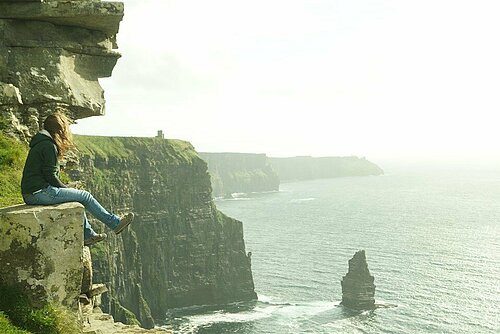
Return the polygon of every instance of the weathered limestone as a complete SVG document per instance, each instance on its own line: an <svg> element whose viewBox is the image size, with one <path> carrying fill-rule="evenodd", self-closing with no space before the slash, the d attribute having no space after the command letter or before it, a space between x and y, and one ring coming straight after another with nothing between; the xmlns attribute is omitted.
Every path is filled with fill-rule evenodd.
<svg viewBox="0 0 500 334"><path fill-rule="evenodd" d="M0 285L22 289L31 299L35 306L47 303L61 304L69 308L76 308L82 282L83 212L83 206L78 203L67 203L51 206L31 206L21 205L0 209L0 276Z"/></svg>
<svg viewBox="0 0 500 334"><path fill-rule="evenodd" d="M99 78L110 76L120 54L112 49L117 49L116 36L123 13L123 4L119 2L103 2L91 0L50 2L0 1L0 129L10 135L26 141L38 130L41 121L58 107L64 107L73 119L103 114L105 102L103 91L98 81Z"/></svg>
<svg viewBox="0 0 500 334"><path fill-rule="evenodd" d="M370 275L370 274L366 260L365 251L361 249L361 251L356 252L353 258L349 260L349 268L348 272L341 282L342 288L342 305L354 309L371 309L375 308L375 301L374 297L375 293L374 277Z"/></svg>
<svg viewBox="0 0 500 334"><path fill-rule="evenodd" d="M18 88L11 84L1 83L0 84L0 105L6 105L11 104L15 105L18 104L18 105L22 104L22 101L20 93Z"/></svg>
<svg viewBox="0 0 500 334"><path fill-rule="evenodd" d="M93 275L92 266L92 260L90 251L89 247L85 246L83 249L83 255L82 259L83 269L83 275L81 289L81 293L87 295L90 297L89 293L92 288L93 283L92 279Z"/></svg>

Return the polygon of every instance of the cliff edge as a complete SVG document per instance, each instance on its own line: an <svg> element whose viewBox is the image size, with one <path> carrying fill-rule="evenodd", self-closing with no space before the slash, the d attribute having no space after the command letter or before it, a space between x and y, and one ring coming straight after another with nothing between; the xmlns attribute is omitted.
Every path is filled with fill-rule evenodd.
<svg viewBox="0 0 500 334"><path fill-rule="evenodd" d="M82 181L86 189L90 190L98 200L115 212L135 211L136 219L129 229L118 237L111 235L108 241L92 249L94 262L94 274L99 281L107 282L110 292L103 300L103 308L120 321L125 321L133 313L144 327L152 327L151 318L164 320L167 309L195 305L218 304L256 299L252 274L250 257L246 255L242 223L219 212L213 202L207 165L187 141L153 138L76 136L80 158L79 163L68 167L67 172L73 179ZM102 228L102 224L95 225L97 229Z"/></svg>

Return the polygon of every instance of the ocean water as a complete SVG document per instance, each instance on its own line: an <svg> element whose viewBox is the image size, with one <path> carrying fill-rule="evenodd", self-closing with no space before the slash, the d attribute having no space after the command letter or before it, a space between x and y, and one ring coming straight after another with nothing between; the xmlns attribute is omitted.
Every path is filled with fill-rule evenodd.
<svg viewBox="0 0 500 334"><path fill-rule="evenodd" d="M247 251L252 251L252 266L258 302L171 310L167 313L167 326L181 333L500 333L500 171L408 171L400 170L377 177L354 177L286 183L282 184L279 192L241 195L233 200L217 200L217 208L229 215L243 221ZM358 312L339 306L341 295L340 281L347 271L349 258L359 249L366 250L368 265L376 284L376 302L385 306L372 311Z"/></svg>

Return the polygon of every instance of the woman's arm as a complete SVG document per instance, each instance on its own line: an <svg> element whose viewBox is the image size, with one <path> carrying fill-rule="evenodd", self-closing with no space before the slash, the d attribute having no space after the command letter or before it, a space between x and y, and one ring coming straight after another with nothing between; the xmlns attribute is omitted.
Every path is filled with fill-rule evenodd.
<svg viewBox="0 0 500 334"><path fill-rule="evenodd" d="M61 188L66 188L67 186L63 183L62 183L58 177L58 171L57 148L53 143L47 142L46 146L41 150L43 164L42 165L42 174L45 179L51 186Z"/></svg>

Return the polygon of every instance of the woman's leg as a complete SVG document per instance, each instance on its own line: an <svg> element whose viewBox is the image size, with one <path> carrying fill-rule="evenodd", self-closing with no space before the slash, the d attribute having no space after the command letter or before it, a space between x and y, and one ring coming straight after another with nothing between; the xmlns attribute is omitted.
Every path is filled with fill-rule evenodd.
<svg viewBox="0 0 500 334"><path fill-rule="evenodd" d="M97 235L97 234L93 229L88 221L85 211L84 212L83 217L84 235L84 240L87 240Z"/></svg>
<svg viewBox="0 0 500 334"><path fill-rule="evenodd" d="M104 208L99 203L89 192L72 188L59 188L48 186L47 188L33 195L28 196L34 198L35 203L28 203L29 199L26 198L28 204L49 205L70 202L78 202L84 205L85 208L95 217L111 229L114 230L120 222L120 219L115 215L109 212ZM87 231L87 226L91 226L87 222L85 225Z"/></svg>
<svg viewBox="0 0 500 334"><path fill-rule="evenodd" d="M47 205L61 203L58 201L54 201L53 197L48 195L44 190L34 195L30 195L24 196L24 200L26 204L31 205ZM97 235L97 233L93 229L89 223L86 214L84 210L83 217L84 239L87 240Z"/></svg>

